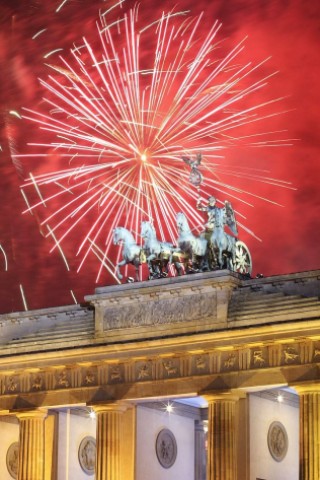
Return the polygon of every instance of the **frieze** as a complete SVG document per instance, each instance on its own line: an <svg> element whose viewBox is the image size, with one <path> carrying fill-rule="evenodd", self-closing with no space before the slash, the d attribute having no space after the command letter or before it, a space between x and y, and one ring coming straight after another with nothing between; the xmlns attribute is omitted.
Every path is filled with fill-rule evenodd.
<svg viewBox="0 0 320 480"><path fill-rule="evenodd" d="M30 391L41 391L45 390L45 386L44 375L41 373L37 373L35 374L31 374L30 383Z"/></svg>
<svg viewBox="0 0 320 480"><path fill-rule="evenodd" d="M119 383L123 383L124 381L124 368L123 364L112 364L114 365L109 365L108 374L108 383L112 384Z"/></svg>
<svg viewBox="0 0 320 480"><path fill-rule="evenodd" d="M97 377L98 385L104 385L108 383L108 369L107 365L103 364L97 367Z"/></svg>
<svg viewBox="0 0 320 480"><path fill-rule="evenodd" d="M268 345L268 362L270 367L274 367L279 366L282 364L282 347L279 343L274 345Z"/></svg>
<svg viewBox="0 0 320 480"><path fill-rule="evenodd" d="M300 355L297 349L297 347L293 346L287 346L283 348L283 362L285 365L298 364L300 363Z"/></svg>
<svg viewBox="0 0 320 480"><path fill-rule="evenodd" d="M298 342L299 347L300 357L301 363L307 363L312 362L314 354L313 342L305 338L303 341Z"/></svg>
<svg viewBox="0 0 320 480"><path fill-rule="evenodd" d="M221 356L222 358L221 352L217 351L216 351L210 354L210 373L219 373L221 370Z"/></svg>
<svg viewBox="0 0 320 480"><path fill-rule="evenodd" d="M268 366L267 355L267 349L265 348L255 348L251 349L251 368L262 368Z"/></svg>
<svg viewBox="0 0 320 480"><path fill-rule="evenodd" d="M8 394L15 394L20 392L20 380L18 376L16 375L14 376L10 376L6 377L5 382L5 393Z"/></svg>
<svg viewBox="0 0 320 480"><path fill-rule="evenodd" d="M111 307L105 309L104 316L104 327L110 329L127 328L137 326L169 324L211 318L215 319L217 315L217 301L215 292L213 290L212 293L184 296L182 302L180 296L173 296L162 298L157 296L153 301L137 302L126 304L121 304L117 307Z"/></svg>
<svg viewBox="0 0 320 480"><path fill-rule="evenodd" d="M22 393L33 393L61 389L69 389L120 384L183 378L190 376L214 375L222 373L226 374L240 370L245 371L276 367L288 367L315 362L320 362L320 342L305 339L301 342L282 344L278 343L255 345L254 347L237 345L231 350L217 349L204 352L175 354L174 356L156 356L138 360L134 359L116 363L102 361L97 365L71 367L71 365L51 367L37 371L17 371L0 376L1 395L18 395Z"/></svg>
<svg viewBox="0 0 320 480"><path fill-rule="evenodd" d="M314 348L313 361L318 362L320 362L320 345Z"/></svg>
<svg viewBox="0 0 320 480"><path fill-rule="evenodd" d="M192 375L198 375L205 374L209 373L209 356L207 355L193 355L192 358Z"/></svg>
<svg viewBox="0 0 320 480"><path fill-rule="evenodd" d="M97 369L95 368L91 368L82 372L83 374L82 385L85 386L92 386L97 385Z"/></svg>
<svg viewBox="0 0 320 480"><path fill-rule="evenodd" d="M180 377L180 365L181 359L174 358L176 359L166 359L162 361L163 369L163 374L164 378L175 378Z"/></svg>
<svg viewBox="0 0 320 480"><path fill-rule="evenodd" d="M236 370L239 366L239 354L236 350L231 352L223 352L222 358L223 356L222 363L223 367L222 368L223 371Z"/></svg>
<svg viewBox="0 0 320 480"><path fill-rule="evenodd" d="M63 388L67 388L71 387L70 376L70 374L67 370L63 370L56 373L56 388L59 389Z"/></svg>
<svg viewBox="0 0 320 480"><path fill-rule="evenodd" d="M135 363L135 381L142 381L151 380L153 377L153 370L152 365L153 365L152 361L148 360L150 361L140 361Z"/></svg>

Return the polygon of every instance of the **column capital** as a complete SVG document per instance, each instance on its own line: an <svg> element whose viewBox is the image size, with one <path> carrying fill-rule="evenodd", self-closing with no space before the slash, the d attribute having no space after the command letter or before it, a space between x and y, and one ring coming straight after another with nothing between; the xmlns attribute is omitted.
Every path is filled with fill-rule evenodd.
<svg viewBox="0 0 320 480"><path fill-rule="evenodd" d="M209 403L220 401L237 401L242 398L246 398L246 392L237 390L227 390L225 391L219 391L215 392L215 391L210 392L210 391L202 393L201 392L201 397L202 397Z"/></svg>
<svg viewBox="0 0 320 480"><path fill-rule="evenodd" d="M123 402L112 402L108 403L92 405L91 406L91 407L94 411L97 414L101 413L116 412L122 413L123 412L127 409L129 405Z"/></svg>
<svg viewBox="0 0 320 480"><path fill-rule="evenodd" d="M290 385L291 388L294 388L299 395L300 396L304 394L314 394L319 393L320 395L320 384L315 382L311 382L311 383L302 384L294 385Z"/></svg>
<svg viewBox="0 0 320 480"><path fill-rule="evenodd" d="M35 410L29 410L17 412L16 411L15 415L19 420L32 419L44 419L46 418L48 413L47 409L37 409Z"/></svg>

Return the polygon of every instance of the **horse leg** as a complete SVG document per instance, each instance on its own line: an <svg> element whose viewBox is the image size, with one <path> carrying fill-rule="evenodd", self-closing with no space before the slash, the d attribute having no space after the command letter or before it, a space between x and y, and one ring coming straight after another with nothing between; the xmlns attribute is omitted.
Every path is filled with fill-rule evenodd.
<svg viewBox="0 0 320 480"><path fill-rule="evenodd" d="M233 271L234 259L233 255L233 251L229 249L229 245L228 247L228 251L227 249L225 253L226 255L226 268L230 270L231 271Z"/></svg>
<svg viewBox="0 0 320 480"><path fill-rule="evenodd" d="M146 258L147 266L148 264L149 275L149 279L157 278L159 276L159 272L155 269L155 264L153 261L156 257L156 255L155 254L151 254Z"/></svg>
<svg viewBox="0 0 320 480"><path fill-rule="evenodd" d="M221 269L223 269L223 261L222 248L219 248L219 259L218 261L220 270Z"/></svg>
<svg viewBox="0 0 320 480"><path fill-rule="evenodd" d="M159 262L160 277L162 278L166 278L168 275L169 268L168 267L168 263L169 263L167 259L160 259Z"/></svg>
<svg viewBox="0 0 320 480"><path fill-rule="evenodd" d="M232 271L234 270L234 262L233 257L230 253L229 260L229 270Z"/></svg>
<svg viewBox="0 0 320 480"><path fill-rule="evenodd" d="M236 259L235 250L236 249L232 247L230 255L230 269L231 271L235 271Z"/></svg>
<svg viewBox="0 0 320 480"><path fill-rule="evenodd" d="M133 262L133 263L135 267L135 281L138 282L140 281L139 269L140 265L141 264L139 259L135 259Z"/></svg>
<svg viewBox="0 0 320 480"><path fill-rule="evenodd" d="M180 262L174 261L173 263L178 276L182 276L183 275L183 271L182 266Z"/></svg>
<svg viewBox="0 0 320 480"><path fill-rule="evenodd" d="M200 269L200 271L204 272L209 270L209 259L208 252L209 254L208 247L207 248L205 253L201 258L199 267Z"/></svg>
<svg viewBox="0 0 320 480"><path fill-rule="evenodd" d="M120 267L126 265L126 263L127 263L125 259L124 259L116 265L116 273L117 277L121 280L123 277L123 276L120 272Z"/></svg>

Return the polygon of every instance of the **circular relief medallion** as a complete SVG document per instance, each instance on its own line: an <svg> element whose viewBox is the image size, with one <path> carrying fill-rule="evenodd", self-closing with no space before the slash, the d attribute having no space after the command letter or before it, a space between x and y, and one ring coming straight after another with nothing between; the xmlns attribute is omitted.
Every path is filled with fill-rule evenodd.
<svg viewBox="0 0 320 480"><path fill-rule="evenodd" d="M170 468L174 463L176 459L177 453L177 444L174 436L172 432L168 429L164 429L159 432L156 441L156 452L158 460L162 467L166 468Z"/></svg>
<svg viewBox="0 0 320 480"><path fill-rule="evenodd" d="M276 421L270 424L268 432L268 447L271 455L275 460L279 462L283 460L286 455L288 447L288 436L284 426L280 422Z"/></svg>
<svg viewBox="0 0 320 480"><path fill-rule="evenodd" d="M6 457L6 463L9 474L15 479L17 479L18 468L19 450L19 444L18 442L14 442L9 446Z"/></svg>
<svg viewBox="0 0 320 480"><path fill-rule="evenodd" d="M93 475L95 470L96 448L96 439L90 436L85 436L80 444L78 452L79 462L82 469L85 473L89 475Z"/></svg>

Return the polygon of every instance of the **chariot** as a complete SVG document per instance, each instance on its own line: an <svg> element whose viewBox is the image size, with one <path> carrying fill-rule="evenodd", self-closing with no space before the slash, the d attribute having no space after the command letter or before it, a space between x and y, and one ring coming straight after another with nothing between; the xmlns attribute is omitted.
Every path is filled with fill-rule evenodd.
<svg viewBox="0 0 320 480"><path fill-rule="evenodd" d="M225 269L236 272L243 276L250 277L252 272L252 262L250 252L246 244L238 239L238 231L233 210L229 202L225 202L225 206L221 208L216 207L210 210L211 217L204 231L197 236L191 231L187 218L184 213L180 212L176 216L178 236L175 244L157 239L155 227L151 222L145 221L141 222L141 231L140 235L143 241L142 245L137 244L132 233L124 227L115 227L113 234L114 244L123 243L122 260L116 265L116 274L119 279L124 278L120 272L120 267L130 264L135 265L135 280L140 281L140 268L141 264L147 264L149 272L149 279L161 278L166 277L171 273L176 275ZM227 225L231 233L224 231Z"/></svg>

